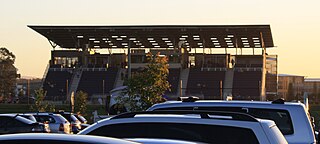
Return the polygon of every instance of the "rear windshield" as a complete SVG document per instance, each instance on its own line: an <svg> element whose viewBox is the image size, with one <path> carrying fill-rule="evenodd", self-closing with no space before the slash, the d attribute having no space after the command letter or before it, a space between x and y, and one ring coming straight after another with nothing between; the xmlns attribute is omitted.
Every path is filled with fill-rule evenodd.
<svg viewBox="0 0 320 144"><path fill-rule="evenodd" d="M124 123L126 124L121 123L121 124L106 125L96 129L96 130L90 132L89 135L93 135L113 137L120 138L154 138L175 139L191 141L199 142L212 143L216 143L239 144L237 143L246 144L257 144L259 143L254 133L251 129L235 127L227 126L210 125L202 124L195 124L173 123Z"/></svg>
<svg viewBox="0 0 320 144"><path fill-rule="evenodd" d="M287 135L295 133L294 132L292 122L289 112L286 110L275 109L255 108L232 107L231 107L172 107L168 108L160 108L155 110L199 110L218 111L225 111L240 112L247 113L257 118L273 120L276 124L278 128L279 128L283 135Z"/></svg>

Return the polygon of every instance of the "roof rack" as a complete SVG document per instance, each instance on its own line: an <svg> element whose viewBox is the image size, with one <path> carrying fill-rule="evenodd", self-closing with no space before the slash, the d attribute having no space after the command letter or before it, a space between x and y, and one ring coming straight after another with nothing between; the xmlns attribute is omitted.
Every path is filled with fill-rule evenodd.
<svg viewBox="0 0 320 144"><path fill-rule="evenodd" d="M190 96L188 97L178 97L177 101L188 102L194 102L200 99L199 98L199 97L194 96Z"/></svg>
<svg viewBox="0 0 320 144"><path fill-rule="evenodd" d="M198 114L200 115L202 119L224 119L222 118L215 118L210 116L210 115L229 116L233 118L230 120L248 121L257 122L257 118L256 120L253 116L243 113L234 112L216 111L205 111L199 110L195 111L181 110L159 110L155 111L151 111L135 112L129 112L120 114L115 116L109 119L115 119L128 118L132 118L140 114L151 114L149 115L156 114L194 114Z"/></svg>
<svg viewBox="0 0 320 144"><path fill-rule="evenodd" d="M272 104L284 104L285 100L283 98L279 98L279 99L272 101Z"/></svg>

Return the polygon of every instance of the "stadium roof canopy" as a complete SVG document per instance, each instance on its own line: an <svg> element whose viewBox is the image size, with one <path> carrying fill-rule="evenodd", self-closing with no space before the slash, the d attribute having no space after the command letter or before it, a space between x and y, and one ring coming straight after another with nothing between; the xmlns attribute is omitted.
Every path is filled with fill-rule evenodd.
<svg viewBox="0 0 320 144"><path fill-rule="evenodd" d="M179 47L179 45L183 45L183 47L200 48L259 48L263 47L262 40L264 43L264 47L269 48L274 47L270 25L153 25L139 26L135 25L129 26L36 26L30 25L29 27L42 35L52 42L53 42L63 48L80 48L87 44L92 48L125 48L130 46L130 48L168 48ZM262 35L263 41L261 38Z"/></svg>

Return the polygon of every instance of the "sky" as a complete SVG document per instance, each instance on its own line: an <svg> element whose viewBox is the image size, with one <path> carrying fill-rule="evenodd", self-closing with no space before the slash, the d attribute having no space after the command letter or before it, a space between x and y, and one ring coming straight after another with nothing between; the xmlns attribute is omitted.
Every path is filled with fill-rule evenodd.
<svg viewBox="0 0 320 144"><path fill-rule="evenodd" d="M319 42L320 40L320 0L0 0L0 47L5 47L15 54L16 58L15 65L22 76L31 76L42 78L50 57L51 46L46 38L26 26L29 25L227 25L250 24L270 24L275 47L268 51L269 54L278 54L278 73L306 76L308 78L320 78L319 58L320 50Z"/></svg>

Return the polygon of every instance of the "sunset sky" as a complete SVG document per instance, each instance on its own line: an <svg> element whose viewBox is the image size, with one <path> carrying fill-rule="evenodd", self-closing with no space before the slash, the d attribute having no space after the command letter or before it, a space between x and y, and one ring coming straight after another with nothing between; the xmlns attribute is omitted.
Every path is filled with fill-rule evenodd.
<svg viewBox="0 0 320 144"><path fill-rule="evenodd" d="M320 78L320 67L318 63L320 62L320 0L309 0L305 1L301 0L0 0L1 9L0 14L0 47L6 47L17 56L15 65L23 76L33 76L41 78L50 58L50 50L52 49L47 39L34 31L27 27L27 25L225 25L248 24L270 24L275 46L269 53L274 54L278 54L278 67L279 73L307 76L307 78Z"/></svg>

